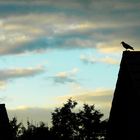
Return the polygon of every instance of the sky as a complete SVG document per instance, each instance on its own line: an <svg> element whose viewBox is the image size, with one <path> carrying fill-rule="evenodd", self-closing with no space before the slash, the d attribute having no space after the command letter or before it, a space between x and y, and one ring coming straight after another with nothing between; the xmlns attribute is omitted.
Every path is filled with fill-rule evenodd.
<svg viewBox="0 0 140 140"><path fill-rule="evenodd" d="M20 122L21 121L31 120L36 122L43 121L50 124L51 120L51 112L53 112L56 107L61 107L70 98L77 101L79 104L79 108L85 103L94 105L103 112L106 118L108 117L114 91L119 70L119 66L124 49L119 42L124 41L133 46L137 52L139 50L140 38L140 1L138 0L57 0L4 0L0 0L0 103L5 103L10 118L16 116Z"/></svg>

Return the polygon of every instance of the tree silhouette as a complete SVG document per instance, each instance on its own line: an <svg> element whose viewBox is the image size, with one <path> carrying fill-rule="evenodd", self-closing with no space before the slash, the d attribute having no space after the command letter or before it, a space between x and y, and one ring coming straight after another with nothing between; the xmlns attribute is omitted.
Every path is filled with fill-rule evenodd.
<svg viewBox="0 0 140 140"><path fill-rule="evenodd" d="M10 119L10 123L9 121L12 132L13 138L15 140L17 140L20 135L22 135L22 128L24 127L22 123L21 122L19 123L17 122L17 118L15 117L13 117L11 121Z"/></svg>
<svg viewBox="0 0 140 140"><path fill-rule="evenodd" d="M88 106L90 105L84 104L83 106L83 110L81 110L77 113L72 110L76 107L77 103L76 101L71 101L73 100L69 99L66 104L62 105L64 106L60 108L56 108L54 112L52 114L52 125L53 125L51 130L54 134L57 139L68 140L77 140L75 139L82 140L97 140L103 136L102 132L104 132L103 130L104 128L101 119L103 116L103 114L99 112L101 111L96 110L94 105Z"/></svg>
<svg viewBox="0 0 140 140"><path fill-rule="evenodd" d="M101 121L100 119L102 118L103 114L98 111L99 110L96 110L94 105L88 106L90 105L84 104L83 109L84 110L81 110L78 114L77 113L80 124L79 130L80 132L80 137L84 139L85 140L98 140L98 138L100 135L101 125Z"/></svg>
<svg viewBox="0 0 140 140"><path fill-rule="evenodd" d="M76 113L75 113L72 111L75 107L77 104L78 103L74 101L73 102L70 98L67 103L62 106L64 107L60 108L56 108L54 112L52 114L52 126L51 130L55 137L58 139L66 140L73 139L74 136L76 135L77 131L75 131L77 126L77 118Z"/></svg>
<svg viewBox="0 0 140 140"><path fill-rule="evenodd" d="M77 102L70 99L68 99L68 100L62 107L56 108L52 114L52 125L50 128L42 122L36 125L28 121L27 120L27 124L26 128L22 123L18 123L16 117L15 117L10 121L10 125L12 129L12 133L14 138L14 140L50 140L48 139L55 140L99 140L104 140L106 135L106 132L107 120L103 120L102 122L101 117L102 119L103 115L99 110L96 110L94 105L92 105L84 104L82 109L79 110L75 109L76 105L78 104Z"/></svg>
<svg viewBox="0 0 140 140"><path fill-rule="evenodd" d="M43 139L41 140L45 139L49 139L50 138L49 129L43 122L40 122L39 126L36 126L31 123L28 121L27 122L27 128L24 127L23 129L22 127L23 133L20 138L20 140L38 140Z"/></svg>

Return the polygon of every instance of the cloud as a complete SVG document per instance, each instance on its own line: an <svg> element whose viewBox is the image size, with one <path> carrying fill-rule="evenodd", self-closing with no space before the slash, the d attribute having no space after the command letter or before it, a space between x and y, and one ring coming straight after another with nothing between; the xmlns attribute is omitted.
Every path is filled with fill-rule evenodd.
<svg viewBox="0 0 140 140"><path fill-rule="evenodd" d="M111 89L99 89L95 90L85 90L73 92L73 94L64 96L60 96L55 98L56 100L57 101L55 106L60 107L62 106L64 102L65 102L70 98L72 98L72 100L76 100L77 101L79 106L78 106L77 110L85 103L90 105L91 104L95 104L95 106L99 109L101 109L105 116L105 118L107 118L109 113L109 111L111 104L113 94L113 90ZM25 126L28 119L29 120L35 124L41 121L48 123L49 126L51 126L51 113L52 113L54 109L50 108L34 107L25 106L24 104L13 109L11 108L8 109L8 114L10 119L14 117L17 117L18 121L22 121ZM58 106L57 104L58 101Z"/></svg>
<svg viewBox="0 0 140 140"><path fill-rule="evenodd" d="M84 62L85 63L89 63L93 64L96 63L96 58L93 56L81 55L80 58L80 60Z"/></svg>
<svg viewBox="0 0 140 140"><path fill-rule="evenodd" d="M79 70L78 68L74 68L70 71L68 71L58 72L55 76L49 77L56 83L64 84L69 83L76 83L77 81L75 77L75 76Z"/></svg>
<svg viewBox="0 0 140 140"><path fill-rule="evenodd" d="M0 81L0 89L5 89L6 87L6 82L4 81Z"/></svg>
<svg viewBox="0 0 140 140"><path fill-rule="evenodd" d="M14 109L9 109L7 110L10 121L13 117L17 117L17 118L19 122L23 122L24 126L28 125L27 124L28 119L31 122L35 124L37 124L42 121L50 126L51 126L51 114L53 111L53 109L48 108L34 107L20 106Z"/></svg>
<svg viewBox="0 0 140 140"><path fill-rule="evenodd" d="M71 94L64 96L62 96L56 97L56 101L57 101L59 105L61 103L62 104L67 101L67 100L71 98L73 100L77 101L79 105L79 107L80 109L82 105L85 104L93 105L94 104L97 109L101 110L102 113L104 113L104 118L108 118L109 116L109 114L111 106L113 95L113 90L111 89L106 89L100 88L96 90L79 89L81 90L76 91Z"/></svg>
<svg viewBox="0 0 140 140"><path fill-rule="evenodd" d="M135 0L134 2L130 1L126 3L125 1L118 1L117 6L116 4L115 9L120 10L132 10L133 9L134 10L139 9L140 5L139 1Z"/></svg>
<svg viewBox="0 0 140 140"><path fill-rule="evenodd" d="M99 62L110 64L119 64L119 60L112 58L107 56L107 57L99 59Z"/></svg>
<svg viewBox="0 0 140 140"><path fill-rule="evenodd" d="M113 93L113 90L109 89L104 89L100 88L102 89L92 90L83 90L79 92L74 93L70 95L65 96L61 96L56 99L59 99L63 101L66 100L70 98L75 99L75 100L89 103L96 103L94 104L98 103L99 104L111 102Z"/></svg>
<svg viewBox="0 0 140 140"><path fill-rule="evenodd" d="M21 68L5 69L1 69L0 72L1 73L0 76L0 89L2 89L6 87L8 81L16 79L28 77L32 77L40 74L45 72L44 68L42 67L38 67L34 68Z"/></svg>
<svg viewBox="0 0 140 140"><path fill-rule="evenodd" d="M98 43L97 46L96 46L99 51L100 52L104 53L108 53L119 52L121 50L122 50L121 44L120 47L117 45L117 42L110 41L109 43L103 42L105 43ZM119 41L118 44L120 43Z"/></svg>
<svg viewBox="0 0 140 140"><path fill-rule="evenodd" d="M0 55L18 54L30 52L42 52L48 49L66 49L68 48L87 47L93 43L89 40L82 40L80 36L79 36L81 32L85 32L87 30L92 27L91 23L82 22L82 23L78 21L73 22L75 19L75 17L71 17L71 20L68 20L66 15L62 14L59 14L47 13L42 15L38 14L34 14L15 16L10 17L3 19L1 19L0 24L1 29L2 27L2 31L0 35ZM39 22L38 20L36 17L39 17ZM74 36L76 37L74 40Z"/></svg>
<svg viewBox="0 0 140 140"><path fill-rule="evenodd" d="M89 55L81 55L80 58L80 60L84 62L85 63L92 63L90 64L100 63L113 64L113 65L116 64L114 65L119 64L119 60L116 59L109 56L106 56L102 58L96 58L95 56Z"/></svg>
<svg viewBox="0 0 140 140"><path fill-rule="evenodd" d="M4 70L0 70L1 75L0 76L0 80L5 81L12 79L21 78L27 77L31 77L42 73L44 72L44 68L40 67L36 67L38 68L20 68L10 69Z"/></svg>
<svg viewBox="0 0 140 140"><path fill-rule="evenodd" d="M58 0L36 1L25 1L27 0L21 2L8 0L7 2L0 2L0 10L1 14L0 25L1 29L0 36L0 55L18 54L30 52L38 53L46 51L48 49L61 49L90 48L95 48L102 53L120 52L119 43L123 40L132 42L136 46L138 46L140 42L138 37L140 34L138 31L140 21L138 17L140 12L139 8L140 6L140 2L122 1L113 1L109 0L105 1L94 1L90 0L86 1L80 0L74 0L70 1L64 0L56 1ZM104 10L101 9L104 7Z"/></svg>
<svg viewBox="0 0 140 140"><path fill-rule="evenodd" d="M62 103L66 102L67 100L71 98L73 100L77 101L79 103L79 107L80 107L84 104L94 105L92 104L94 104L96 108L98 108L103 114L104 112L104 118L108 118L111 106L111 104L113 96L113 90L111 89L104 89L90 90L82 89L81 91L80 89L78 93L78 91L74 92L71 94L64 96L60 96L56 98L57 102Z"/></svg>

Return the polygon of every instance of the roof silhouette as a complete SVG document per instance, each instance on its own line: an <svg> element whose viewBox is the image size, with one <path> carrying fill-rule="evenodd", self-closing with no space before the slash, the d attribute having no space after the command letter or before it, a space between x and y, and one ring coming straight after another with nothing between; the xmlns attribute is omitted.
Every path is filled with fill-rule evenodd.
<svg viewBox="0 0 140 140"><path fill-rule="evenodd" d="M124 51L120 65L120 68L117 81L111 108L108 127L108 140L134 140L139 138L140 124L140 51Z"/></svg>
<svg viewBox="0 0 140 140"><path fill-rule="evenodd" d="M5 107L5 104L0 104L0 140L13 140L13 139L10 126L9 121L8 115Z"/></svg>

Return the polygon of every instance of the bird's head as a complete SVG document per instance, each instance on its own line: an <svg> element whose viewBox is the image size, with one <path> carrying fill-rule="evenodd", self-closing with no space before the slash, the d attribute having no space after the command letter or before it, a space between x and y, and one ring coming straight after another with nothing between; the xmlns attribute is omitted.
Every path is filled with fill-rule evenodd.
<svg viewBox="0 0 140 140"><path fill-rule="evenodd" d="M123 41L119 44L123 44L125 42Z"/></svg>

